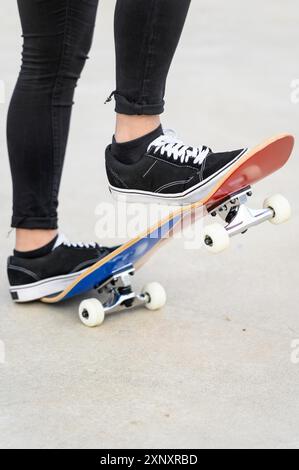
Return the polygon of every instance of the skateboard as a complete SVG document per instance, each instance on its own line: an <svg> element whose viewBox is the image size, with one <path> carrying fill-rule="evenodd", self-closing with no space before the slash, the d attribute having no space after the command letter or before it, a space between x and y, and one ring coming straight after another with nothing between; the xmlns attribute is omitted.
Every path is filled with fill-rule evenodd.
<svg viewBox="0 0 299 470"><path fill-rule="evenodd" d="M202 199L191 205L177 207L165 217L148 229L119 247L80 274L63 292L40 299L45 303L52 304L63 301L95 289L98 293L97 298L86 299L81 302L79 308L79 317L86 326L93 327L102 324L106 314L117 310L130 308L142 305L153 311L162 308L166 302L166 294L164 288L157 282L148 283L139 294L133 291L132 284L132 276L161 245L166 240L172 237L176 230L180 230L186 215L192 214L192 222L205 215L220 219L221 223L211 223L204 228L201 235L204 248L213 253L217 253L227 248L231 237L241 233L245 233L249 228L268 220L276 225L289 219L291 212L289 203L282 195L278 194L265 199L262 209L253 209L248 207L247 202L252 194L252 186L259 181L283 167L290 157L294 144L293 136L285 134L271 139L247 152L241 157Z"/></svg>

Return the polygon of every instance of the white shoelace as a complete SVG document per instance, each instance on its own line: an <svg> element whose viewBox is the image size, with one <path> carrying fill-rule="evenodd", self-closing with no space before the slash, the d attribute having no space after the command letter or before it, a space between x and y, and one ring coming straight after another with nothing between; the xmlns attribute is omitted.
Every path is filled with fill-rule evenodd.
<svg viewBox="0 0 299 470"><path fill-rule="evenodd" d="M89 243L79 242L70 242L64 234L59 234L59 235L53 248L53 250L62 244L68 247L83 248L96 248L97 244L94 242Z"/></svg>
<svg viewBox="0 0 299 470"><path fill-rule="evenodd" d="M210 150L207 146L194 147L186 144L180 139L179 139L174 130L169 129L165 129L164 134L159 137L152 142L149 146L147 150L152 150L154 146L154 153L160 152L162 156L166 153L167 158L173 158L175 161L180 160L181 163L188 163L189 159L193 159L193 164L201 165L203 161L206 157Z"/></svg>

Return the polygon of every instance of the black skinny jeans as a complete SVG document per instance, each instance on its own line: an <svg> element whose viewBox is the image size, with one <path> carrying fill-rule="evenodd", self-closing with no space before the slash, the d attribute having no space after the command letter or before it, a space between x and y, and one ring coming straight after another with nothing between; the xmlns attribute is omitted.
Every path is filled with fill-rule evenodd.
<svg viewBox="0 0 299 470"><path fill-rule="evenodd" d="M8 114L7 131L8 147L13 184L13 208L12 227L53 229L57 227L58 195L68 135L75 88L90 50L98 4L98 0L18 0L24 40L21 71L12 97ZM158 114L163 113L165 85L169 68L181 34L191 0L117 0L115 12L116 88L115 94L116 112L129 115Z"/></svg>

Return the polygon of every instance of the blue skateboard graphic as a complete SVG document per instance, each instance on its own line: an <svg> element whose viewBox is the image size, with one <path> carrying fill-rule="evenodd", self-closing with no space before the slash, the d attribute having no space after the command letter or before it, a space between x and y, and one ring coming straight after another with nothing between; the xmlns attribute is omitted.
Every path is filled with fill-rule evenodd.
<svg viewBox="0 0 299 470"><path fill-rule="evenodd" d="M105 258L88 269L81 277L81 278L73 283L73 287L66 292L59 300L64 300L86 292L95 288L103 283L112 276L126 269L134 266L158 245L161 241L167 237L169 233L180 220L180 216L177 216L167 221L164 225L160 226L134 243L129 245L125 250L123 245L117 249ZM51 298L54 299L56 296Z"/></svg>
<svg viewBox="0 0 299 470"><path fill-rule="evenodd" d="M164 289L159 283L155 282L150 283L145 286L141 294L137 295L133 292L131 285L131 277L140 263L162 242L171 236L172 232L182 219L182 215L179 213L168 218L162 225L158 225L146 233L119 247L97 263L89 268L82 274L66 289L61 293L41 299L43 303L55 303L66 300L94 289L98 290L98 293L105 298L104 304L95 298L85 300L80 304L79 311L79 315L82 322L87 326L98 326L103 322L106 313L116 310L144 305L151 310L156 310L162 308L166 302L166 294Z"/></svg>

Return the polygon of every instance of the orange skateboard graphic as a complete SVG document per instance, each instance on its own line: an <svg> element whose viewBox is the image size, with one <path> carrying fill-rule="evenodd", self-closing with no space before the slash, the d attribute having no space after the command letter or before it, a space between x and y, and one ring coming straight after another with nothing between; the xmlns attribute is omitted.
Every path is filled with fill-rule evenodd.
<svg viewBox="0 0 299 470"><path fill-rule="evenodd" d="M250 228L267 220L275 224L283 223L290 218L291 210L288 202L282 195L277 194L265 200L262 209L251 209L247 206L247 202L252 193L252 186L284 166L290 157L294 144L293 136L285 134L269 140L244 154L215 185L212 190L196 203L175 209L164 218L150 228L118 248L86 270L61 293L40 299L46 303L56 303L84 293L91 290L96 289L102 301L97 298L87 299L81 302L79 309L79 315L82 322L87 326L93 327L102 324L106 314L121 308L127 309L139 305L145 305L148 309L155 310L163 307L166 301L166 294L162 286L155 282L146 285L140 294L134 293L131 283L131 275L152 255L165 239L170 237L173 232L182 228L182 220L189 214L194 214L193 221L204 213L221 219L222 223L214 223L205 227L202 234L203 245L211 252L216 253L227 248L231 237L240 233L244 233Z"/></svg>

